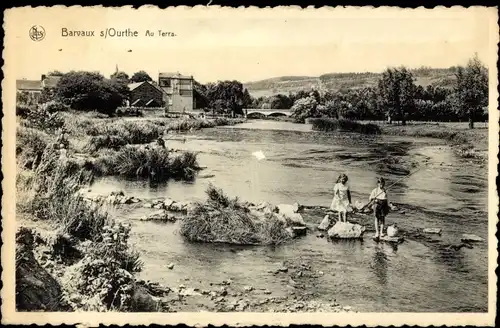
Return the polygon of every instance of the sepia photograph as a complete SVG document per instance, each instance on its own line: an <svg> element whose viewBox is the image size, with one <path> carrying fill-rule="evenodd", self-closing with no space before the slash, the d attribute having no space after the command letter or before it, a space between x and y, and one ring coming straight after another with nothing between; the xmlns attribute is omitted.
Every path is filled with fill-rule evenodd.
<svg viewBox="0 0 500 328"><path fill-rule="evenodd" d="M389 325L495 325L498 193L496 185L499 135L497 57L499 32L497 8L469 7L403 9L395 7L298 8L233 8L223 7L117 7L15 7L4 12L2 169L3 173L2 220L2 323L81 323L289 324L293 323Z"/></svg>

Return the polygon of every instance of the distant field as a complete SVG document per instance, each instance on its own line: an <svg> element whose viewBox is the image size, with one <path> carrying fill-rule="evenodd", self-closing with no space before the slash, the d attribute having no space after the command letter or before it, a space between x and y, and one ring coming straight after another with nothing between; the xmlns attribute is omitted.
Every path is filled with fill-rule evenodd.
<svg viewBox="0 0 500 328"><path fill-rule="evenodd" d="M264 80L245 83L245 86L253 97L269 96L280 93L285 94L302 90L308 90L312 88L325 91L331 91L343 89L370 87L375 87L382 73L329 73L317 77L303 76L287 76L272 78ZM429 85L450 88L454 80L454 68L448 69L422 69L412 70L416 80L416 84L425 87Z"/></svg>

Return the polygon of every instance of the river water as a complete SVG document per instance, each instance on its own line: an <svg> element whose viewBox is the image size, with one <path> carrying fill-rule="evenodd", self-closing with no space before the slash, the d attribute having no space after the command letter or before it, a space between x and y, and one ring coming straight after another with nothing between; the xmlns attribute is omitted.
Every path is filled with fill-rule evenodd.
<svg viewBox="0 0 500 328"><path fill-rule="evenodd" d="M311 126L283 122L255 120L236 126L207 129L183 136L176 136L166 142L168 147L198 151L200 165L207 167L193 183L175 182L154 186L142 181L126 181L115 177L98 180L92 188L93 193L105 194L120 189L128 195L144 199L166 197L179 201L203 200L209 182L221 188L229 195L253 202L266 201L276 204L297 202L301 204L329 206L335 181L340 173L348 174L353 201L366 202L378 176L383 176L389 185L394 184L389 191L390 201L400 206L399 210L391 212L386 220L406 231L427 227L443 228L443 234L423 239L409 238L397 247L376 243L370 238L372 221L365 218L368 232L363 242L332 242L318 236L314 229L322 218L322 213L305 213L304 218L312 230L304 237L280 247L240 247L187 243L177 234L178 224L160 224L135 220L146 213L147 209L121 210L118 215L133 224L132 240L146 265L141 275L145 279L162 283L168 286L188 282L193 287L202 287L230 278L237 283L271 290L274 295L287 295L287 282L272 273L281 262L291 260L308 262L321 274L311 287L317 300L326 302L334 299L361 312L395 311L400 312L487 312L487 242L478 243L471 249L451 250L449 246L460 244L461 233L473 233L487 240L488 219L487 210L487 168L459 158L441 140L392 136L364 136L356 134L328 134L311 131ZM259 160L251 154L260 150L267 158ZM174 271L167 268L168 263L175 263ZM412 173L409 177L401 179L407 173Z"/></svg>

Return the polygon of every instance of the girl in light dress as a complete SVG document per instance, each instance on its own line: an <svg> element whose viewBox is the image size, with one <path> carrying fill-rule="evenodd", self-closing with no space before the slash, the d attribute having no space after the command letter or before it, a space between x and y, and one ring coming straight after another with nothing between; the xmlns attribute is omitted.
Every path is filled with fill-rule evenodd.
<svg viewBox="0 0 500 328"><path fill-rule="evenodd" d="M330 209L338 212L340 222L347 222L347 212L352 210L351 201L351 197L349 187L347 184L348 178L346 174L341 174L338 178L336 183L334 187L334 196L331 204Z"/></svg>

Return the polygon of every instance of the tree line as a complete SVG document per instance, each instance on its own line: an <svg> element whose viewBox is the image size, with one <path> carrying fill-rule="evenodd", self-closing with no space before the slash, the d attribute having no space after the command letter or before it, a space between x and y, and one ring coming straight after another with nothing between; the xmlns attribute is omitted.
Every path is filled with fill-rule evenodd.
<svg viewBox="0 0 500 328"><path fill-rule="evenodd" d="M424 87L415 83L414 72L422 73L426 68L413 70L405 67L389 68L384 71L375 87L353 88L321 93L316 90L262 97L253 100L252 104L253 108L272 109L291 109L293 117L299 122L303 122L306 118L321 117L341 118L355 120L386 120L390 123L396 120L401 121L404 126L408 120L421 121L469 121L469 126L473 128L474 122L488 119L488 70L476 56L469 60L465 67L453 67L445 70L455 72L455 77L449 88L430 85Z"/></svg>
<svg viewBox="0 0 500 328"><path fill-rule="evenodd" d="M196 108L220 114L243 114L245 108L278 109L290 109L294 118L299 122L311 117L323 117L342 118L354 120L376 120L401 121L403 125L409 120L448 121L468 120L472 129L475 121L487 119L488 89L488 70L476 56L469 60L466 66L449 68L455 72L455 78L450 88L416 85L413 70L403 67L389 68L384 71L375 87L353 88L342 90L321 92L314 90L254 98L240 81L230 80L204 84L194 81L193 92ZM55 71L47 74L61 77L55 88L45 88L42 92L40 102L55 101L73 109L85 111L95 110L112 115L118 107L123 106L129 95L128 83L148 81L155 83L145 71L136 72L130 77L124 72L115 72L108 79L98 72L72 71L65 74ZM21 93L17 95L20 103L26 102Z"/></svg>

